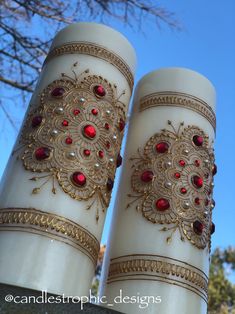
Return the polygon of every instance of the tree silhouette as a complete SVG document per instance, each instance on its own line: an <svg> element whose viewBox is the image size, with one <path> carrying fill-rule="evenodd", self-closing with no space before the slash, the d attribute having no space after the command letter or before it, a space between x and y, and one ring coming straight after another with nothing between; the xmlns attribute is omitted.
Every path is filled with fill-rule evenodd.
<svg viewBox="0 0 235 314"><path fill-rule="evenodd" d="M109 23L110 18L118 20L136 29L141 28L142 21L147 19L160 27L162 23L166 24L175 29L179 29L180 27L173 13L160 6L153 1L141 0L88 0L84 1L78 0L56 0L52 1L48 0L31 0L27 1L23 0L2 0L0 4L0 35L1 39L0 58L1 69L0 74L0 83L11 88L8 93L19 92L24 104L28 101L28 95L32 93L41 68L42 63L47 53L53 37L58 30L70 23L85 20L94 20ZM9 112L2 101L0 104L6 117L15 129L14 120L7 112ZM17 94L17 101L19 103L19 98Z"/></svg>

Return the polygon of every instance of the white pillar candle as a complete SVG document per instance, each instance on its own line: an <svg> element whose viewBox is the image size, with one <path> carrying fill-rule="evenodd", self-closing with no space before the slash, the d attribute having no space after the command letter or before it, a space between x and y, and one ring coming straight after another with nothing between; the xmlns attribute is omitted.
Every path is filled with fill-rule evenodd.
<svg viewBox="0 0 235 314"><path fill-rule="evenodd" d="M146 313L173 314L178 313L205 314L207 307L207 293L210 241L214 226L210 218L214 202L212 197L214 164L213 145L215 130L215 90L207 79L199 74L188 69L174 68L167 68L147 74L139 83L135 93L133 111L130 122L121 178L114 211L114 217L111 228L112 232L108 246L110 261L109 272L106 285L103 290L110 304L114 304L114 309L127 313Z"/></svg>
<svg viewBox="0 0 235 314"><path fill-rule="evenodd" d="M7 167L1 184L0 211L0 282L40 290L46 290L52 293L70 295L86 295L91 283L99 250L99 245L106 212L109 202L117 163L120 163L119 151L124 130L125 118L132 90L135 65L135 52L125 37L111 28L96 23L79 23L68 26L57 34L46 59L20 133Z"/></svg>

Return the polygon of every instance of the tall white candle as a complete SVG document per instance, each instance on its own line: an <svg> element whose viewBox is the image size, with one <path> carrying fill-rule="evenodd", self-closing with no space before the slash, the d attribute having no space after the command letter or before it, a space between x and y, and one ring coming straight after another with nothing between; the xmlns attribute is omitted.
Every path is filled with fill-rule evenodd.
<svg viewBox="0 0 235 314"><path fill-rule="evenodd" d="M212 198L214 165L213 144L215 132L215 90L207 79L199 74L188 69L174 68L167 68L147 74L139 83L135 93L133 111L130 123L119 190L117 194L114 217L111 228L112 232L108 246L110 262L109 272L106 285L103 289L110 303L114 303L114 309L127 313L146 313L173 314L178 313L205 314L207 307L207 293L210 241L214 228L211 218L214 202ZM109 263L107 257L106 268Z"/></svg>
<svg viewBox="0 0 235 314"><path fill-rule="evenodd" d="M57 34L46 59L20 133L7 167L1 184L0 211L0 282L40 290L46 290L52 293L70 295L84 295L88 292L94 272L106 210L109 203L116 167L121 161L119 155L121 140L124 132L125 118L132 90L135 67L135 52L124 36L109 27L93 23L79 23L68 26Z"/></svg>

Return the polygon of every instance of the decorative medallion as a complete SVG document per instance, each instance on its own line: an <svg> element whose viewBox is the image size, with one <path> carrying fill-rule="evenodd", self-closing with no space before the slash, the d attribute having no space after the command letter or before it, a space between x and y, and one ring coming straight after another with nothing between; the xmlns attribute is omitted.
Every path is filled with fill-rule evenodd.
<svg viewBox="0 0 235 314"><path fill-rule="evenodd" d="M169 120L168 123L172 130L164 129L150 138L145 145L143 151L138 150L138 156L131 158L134 168L131 178L132 194L127 195L133 199L127 206L128 207L137 201L136 209L141 211L144 217L151 222L165 225L160 231L170 232L166 242L170 243L174 232L178 230L183 241L187 238L192 244L203 250L208 245L210 248L210 236L214 228L211 219L214 202L212 198L213 182L213 175L215 174L214 153L207 135L200 128L193 126L183 127L184 123L181 123L177 131Z"/></svg>
<svg viewBox="0 0 235 314"><path fill-rule="evenodd" d="M20 146L23 150L21 156L25 169L37 173L44 173L33 177L29 180L42 182L33 189L32 193L37 194L48 181L52 180L52 193L57 194L54 183L56 179L63 191L76 200L92 200L86 209L90 209L95 203L97 208L96 219L99 219L98 208L106 209L109 203L116 167L121 164L119 152L123 133L126 109L120 98L125 92L117 96L116 86L100 76L94 75L89 75L89 69L78 76L73 69L74 78L62 73L62 78L51 83L43 90L40 96L40 104L37 108L33 107L28 116L24 126L20 140Z"/></svg>

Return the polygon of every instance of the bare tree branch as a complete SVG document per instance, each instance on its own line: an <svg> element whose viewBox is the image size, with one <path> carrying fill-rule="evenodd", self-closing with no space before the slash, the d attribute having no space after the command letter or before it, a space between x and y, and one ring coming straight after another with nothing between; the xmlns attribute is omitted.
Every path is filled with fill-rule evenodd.
<svg viewBox="0 0 235 314"><path fill-rule="evenodd" d="M158 5L155 0L88 0L84 1L78 0L32 0L28 1L22 0L1 0L0 3L0 62L1 66L0 75L0 83L11 86L13 91L19 90L25 93L29 93L33 92L34 83L39 74L42 63L47 53L53 37L56 31L60 28L68 24L81 19L92 19L109 22L110 18L116 19L131 27L135 26L137 30L141 29L141 23L147 19L147 18L158 27L163 23L173 29L180 29L180 26L173 13ZM35 27L31 25L40 25L40 31Z"/></svg>

